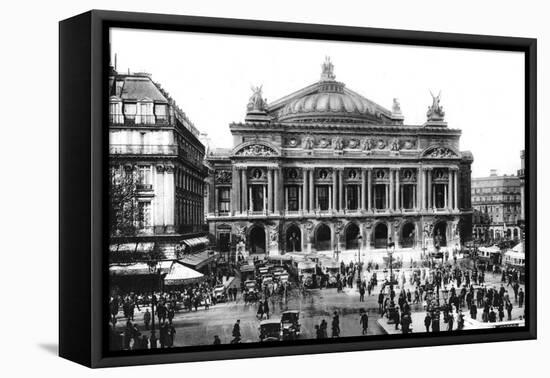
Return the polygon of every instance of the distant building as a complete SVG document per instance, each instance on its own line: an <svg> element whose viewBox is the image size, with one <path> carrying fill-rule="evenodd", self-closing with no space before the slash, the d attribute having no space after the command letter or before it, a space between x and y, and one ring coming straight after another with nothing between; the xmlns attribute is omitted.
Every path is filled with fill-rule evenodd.
<svg viewBox="0 0 550 378"><path fill-rule="evenodd" d="M520 181L520 185L521 205L520 203L521 209L519 223L523 226L525 219L525 150L521 150L520 154L521 164L521 168L517 173Z"/></svg>
<svg viewBox="0 0 550 378"><path fill-rule="evenodd" d="M520 234L519 224L521 217L521 184L519 176L509 175L497 175L496 170L491 170L490 175L485 177L472 178L472 206L474 211L473 216L473 234L476 239L485 242L493 242L505 239L514 240L519 240Z"/></svg>

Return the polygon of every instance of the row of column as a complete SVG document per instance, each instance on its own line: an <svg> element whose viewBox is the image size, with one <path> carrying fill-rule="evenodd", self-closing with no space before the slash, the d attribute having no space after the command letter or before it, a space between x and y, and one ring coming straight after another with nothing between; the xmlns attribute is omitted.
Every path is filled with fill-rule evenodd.
<svg viewBox="0 0 550 378"><path fill-rule="evenodd" d="M235 213L239 212L246 213L253 210L252 197L252 188L248 183L248 174L247 167L233 167L232 178L232 186L231 211ZM279 184L280 176L280 167L267 167L267 184L263 184L263 207L262 211L269 213L276 213L280 211L280 195L281 189Z"/></svg>
<svg viewBox="0 0 550 378"><path fill-rule="evenodd" d="M422 168L420 171L421 175L419 182L420 186L425 186L428 190L419 193L423 193L421 201L421 209L436 209L436 194L434 189L435 185L433 178L433 168ZM443 208L451 210L458 210L458 169L451 168L448 172L448 179L446 184L444 187L444 199Z"/></svg>
<svg viewBox="0 0 550 378"><path fill-rule="evenodd" d="M363 168L360 183L360 194L358 198L358 209L346 209L346 202L344 179L344 168L335 168L331 187L329 187L329 210L336 211L353 210L372 211L374 207L372 168ZM233 167L231 209L232 213L246 213L252 210L252 189L248 183L247 167ZM423 167L418 169L418 175L412 194L413 209L424 210L435 209L435 195L433 173L433 169ZM281 171L279 167L267 167L267 183L263 187L263 211L269 213L277 213L284 208L285 210L288 202L288 195L286 189L284 196L285 205L281 206L281 193L283 189L280 180ZM400 181L400 168L390 168L389 184L385 184L385 208L392 211L401 211L404 206L404 186ZM303 183L298 188L299 209L306 212L315 210L317 205L315 199L318 198L315 185L314 168L303 168ZM444 209L458 210L458 170L451 167L444 190Z"/></svg>

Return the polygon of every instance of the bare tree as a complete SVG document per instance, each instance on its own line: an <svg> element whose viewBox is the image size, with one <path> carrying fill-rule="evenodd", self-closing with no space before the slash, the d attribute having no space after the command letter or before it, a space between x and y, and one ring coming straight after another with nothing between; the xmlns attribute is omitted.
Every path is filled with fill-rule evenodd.
<svg viewBox="0 0 550 378"><path fill-rule="evenodd" d="M136 195L136 187L138 180L138 176L134 170L118 166L120 167L111 167L110 172L109 201L110 236L133 236L137 234L140 215L138 209Z"/></svg>

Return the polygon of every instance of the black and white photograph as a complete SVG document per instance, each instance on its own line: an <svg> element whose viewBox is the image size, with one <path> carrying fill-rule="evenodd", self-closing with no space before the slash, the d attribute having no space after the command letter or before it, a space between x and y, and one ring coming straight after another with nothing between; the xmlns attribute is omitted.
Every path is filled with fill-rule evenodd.
<svg viewBox="0 0 550 378"><path fill-rule="evenodd" d="M526 328L526 256L534 252L526 248L525 197L525 57L523 52L181 32L113 28L109 30L108 120L109 148L108 166L109 194L108 300L104 325L109 331L109 351L136 351L245 343L255 348L356 338L400 338L426 334L450 336L483 330Z"/></svg>

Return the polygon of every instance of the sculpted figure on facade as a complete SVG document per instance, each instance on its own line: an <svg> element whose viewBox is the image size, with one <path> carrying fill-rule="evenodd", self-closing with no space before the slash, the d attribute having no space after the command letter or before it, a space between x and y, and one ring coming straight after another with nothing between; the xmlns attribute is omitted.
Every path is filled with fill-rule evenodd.
<svg viewBox="0 0 550 378"><path fill-rule="evenodd" d="M215 173L215 182L218 184L230 184L232 179L232 172L228 170L217 170Z"/></svg>
<svg viewBox="0 0 550 378"><path fill-rule="evenodd" d="M303 138L302 143L302 148L305 149L309 150L313 149L314 145L314 139L311 135L307 135Z"/></svg>
<svg viewBox="0 0 550 378"><path fill-rule="evenodd" d="M343 148L343 142L342 137L338 136L336 136L333 140L332 142L334 150L342 150Z"/></svg>
<svg viewBox="0 0 550 378"><path fill-rule="evenodd" d="M396 152L398 152L400 149L400 143L398 139L396 138L394 138L391 142L391 151Z"/></svg>
<svg viewBox="0 0 550 378"><path fill-rule="evenodd" d="M377 148L380 149L384 149L386 147L386 143L383 139L379 139L381 140L378 140L377 144Z"/></svg>
<svg viewBox="0 0 550 378"><path fill-rule="evenodd" d="M367 137L362 140L362 147L363 151L371 151L372 147L373 147L373 143L372 139L371 139Z"/></svg>
<svg viewBox="0 0 550 378"><path fill-rule="evenodd" d="M454 158L458 156L450 149L446 147L442 147L436 146L431 148L426 152L424 156L426 157L433 158Z"/></svg>
<svg viewBox="0 0 550 378"><path fill-rule="evenodd" d="M237 155L246 156L272 156L277 155L275 151L271 148L267 146L260 144L253 144L243 148L237 152Z"/></svg>
<svg viewBox="0 0 550 378"><path fill-rule="evenodd" d="M235 227L235 233L237 237L239 240L244 242L246 239L246 226L237 224Z"/></svg>

